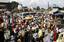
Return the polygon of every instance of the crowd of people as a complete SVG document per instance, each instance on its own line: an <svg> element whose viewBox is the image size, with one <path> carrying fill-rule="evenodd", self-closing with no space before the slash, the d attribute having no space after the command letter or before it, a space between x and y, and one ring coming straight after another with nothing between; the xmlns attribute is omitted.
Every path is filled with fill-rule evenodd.
<svg viewBox="0 0 64 42"><path fill-rule="evenodd" d="M12 21L11 27L12 25L12 27L5 28L7 29L4 31L4 38L5 38L4 42L64 42L64 29L63 28L58 26L55 21L57 19L56 15L55 17L49 14L48 15L46 14L38 14L34 15L32 19L24 19L24 20L20 17L18 16L13 18ZM9 28L12 28L12 32L11 32Z"/></svg>

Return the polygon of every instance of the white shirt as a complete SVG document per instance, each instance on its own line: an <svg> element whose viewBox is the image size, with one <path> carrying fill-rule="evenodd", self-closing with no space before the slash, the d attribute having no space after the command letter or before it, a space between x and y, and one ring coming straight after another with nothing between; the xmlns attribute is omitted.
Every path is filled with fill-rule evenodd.
<svg viewBox="0 0 64 42"><path fill-rule="evenodd" d="M62 29L59 29L59 32L62 32Z"/></svg>
<svg viewBox="0 0 64 42"><path fill-rule="evenodd" d="M58 28L56 28L57 34L59 32Z"/></svg>
<svg viewBox="0 0 64 42"><path fill-rule="evenodd" d="M10 31L8 29L5 34L4 32L4 35L5 39L9 39L10 37Z"/></svg>
<svg viewBox="0 0 64 42"><path fill-rule="evenodd" d="M44 36L44 42L51 42L50 38L51 40L51 37L49 33L45 38Z"/></svg>
<svg viewBox="0 0 64 42"><path fill-rule="evenodd" d="M39 36L38 35L37 33L34 33L33 36L35 39Z"/></svg>

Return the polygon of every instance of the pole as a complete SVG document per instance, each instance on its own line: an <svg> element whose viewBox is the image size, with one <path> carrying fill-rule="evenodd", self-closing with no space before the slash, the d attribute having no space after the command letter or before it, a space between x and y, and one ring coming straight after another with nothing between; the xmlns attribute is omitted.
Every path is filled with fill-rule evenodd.
<svg viewBox="0 0 64 42"><path fill-rule="evenodd" d="M12 13L12 30L14 33L14 18Z"/></svg>

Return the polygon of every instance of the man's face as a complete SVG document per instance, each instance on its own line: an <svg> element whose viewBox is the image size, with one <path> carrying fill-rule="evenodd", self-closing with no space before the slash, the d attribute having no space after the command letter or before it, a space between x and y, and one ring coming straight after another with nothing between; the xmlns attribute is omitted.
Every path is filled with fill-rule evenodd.
<svg viewBox="0 0 64 42"><path fill-rule="evenodd" d="M2 23L1 22L0 27L3 27L4 25L4 23Z"/></svg>

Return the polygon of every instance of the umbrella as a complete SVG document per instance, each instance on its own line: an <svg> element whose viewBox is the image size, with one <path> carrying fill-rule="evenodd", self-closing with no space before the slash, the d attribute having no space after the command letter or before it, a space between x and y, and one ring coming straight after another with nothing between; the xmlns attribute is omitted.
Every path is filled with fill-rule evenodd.
<svg viewBox="0 0 64 42"><path fill-rule="evenodd" d="M32 19L34 17L28 16L26 17L24 18L26 19Z"/></svg>

